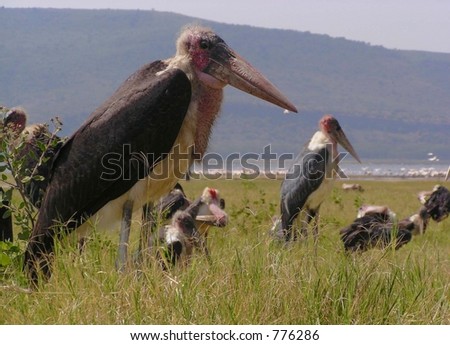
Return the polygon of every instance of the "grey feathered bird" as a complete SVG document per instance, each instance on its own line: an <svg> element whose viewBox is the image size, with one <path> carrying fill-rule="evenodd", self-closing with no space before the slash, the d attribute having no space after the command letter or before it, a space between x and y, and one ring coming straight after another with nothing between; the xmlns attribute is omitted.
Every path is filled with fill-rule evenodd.
<svg viewBox="0 0 450 345"><path fill-rule="evenodd" d="M335 174L340 171L338 164L339 162L337 147L340 143L359 163L360 160L337 120L332 115L324 115L319 123L319 130L313 136L305 148L294 160L286 175L281 187L281 199L280 203L281 213L281 227L276 236L287 241L297 239L299 231L302 235L307 236L306 227L314 217L315 221L313 232L316 240L318 233L318 217L320 206L332 189ZM293 224L297 220L297 227Z"/></svg>

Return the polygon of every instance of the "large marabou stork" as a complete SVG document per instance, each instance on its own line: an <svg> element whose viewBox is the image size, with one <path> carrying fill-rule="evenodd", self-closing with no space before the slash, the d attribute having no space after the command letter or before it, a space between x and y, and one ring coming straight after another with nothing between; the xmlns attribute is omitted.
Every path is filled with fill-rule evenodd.
<svg viewBox="0 0 450 345"><path fill-rule="evenodd" d="M93 112L80 128L71 136L61 149L55 159L49 184L25 254L24 266L33 285L38 284L40 271L47 279L50 275L55 238L86 224L91 217L94 223L121 220L121 238L128 238L132 212L141 208L146 202L154 202L169 192L179 178L183 177L194 160L200 158L207 148L212 127L218 115L223 97L223 89L227 84L293 112L297 112L295 106L274 86L252 66L230 48L219 36L209 29L195 25L184 28L176 42L176 55L169 59L146 64L128 78L109 99ZM61 223L65 230L61 230Z"/></svg>
<svg viewBox="0 0 450 345"><path fill-rule="evenodd" d="M315 222L313 231L315 240L317 240L318 232L318 215L321 204L332 189L334 176L340 171L338 164L339 160L337 149L338 144L342 145L359 163L359 158L338 122L332 115L324 115L319 123L320 130L315 133L305 148L294 160L281 186L281 229L277 232L276 237L288 241L297 239L299 229L302 236L307 236L306 226L315 218ZM294 221L298 222L298 229L294 225Z"/></svg>

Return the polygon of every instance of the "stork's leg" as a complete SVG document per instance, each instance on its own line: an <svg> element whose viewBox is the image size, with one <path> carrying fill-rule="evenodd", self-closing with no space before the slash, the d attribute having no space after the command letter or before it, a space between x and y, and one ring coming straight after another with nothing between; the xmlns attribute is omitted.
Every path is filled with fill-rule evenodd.
<svg viewBox="0 0 450 345"><path fill-rule="evenodd" d="M317 210L308 210L309 216L309 222L313 221L313 230L314 252L315 257L317 257L318 238L319 216L319 209L315 209Z"/></svg>
<svg viewBox="0 0 450 345"><path fill-rule="evenodd" d="M207 232L204 237L200 236L201 242L201 244L200 244L203 249L203 251L209 263L211 264L212 262L211 258L207 244Z"/></svg>
<svg viewBox="0 0 450 345"><path fill-rule="evenodd" d="M130 233L131 221L133 206L133 200L127 200L124 204L121 224L119 244L118 253L118 257L116 263L116 267L120 272L124 272L127 262L128 253L129 237Z"/></svg>
<svg viewBox="0 0 450 345"><path fill-rule="evenodd" d="M142 223L140 237L138 253L137 258L138 262L141 263L145 254L149 247L149 242L152 231L155 222L153 214L153 203L149 203L144 205L142 211Z"/></svg>
<svg viewBox="0 0 450 345"><path fill-rule="evenodd" d="M13 224L11 215L9 207L9 202L7 198L5 198L0 204L0 241L8 241L13 242ZM0 186L0 194L2 195L6 192Z"/></svg>
<svg viewBox="0 0 450 345"><path fill-rule="evenodd" d="M309 222L311 222L311 220L314 220L313 227L313 232L314 244L316 245L318 241L319 223L319 214L318 209L314 210L309 210L309 214L310 218L309 217Z"/></svg>

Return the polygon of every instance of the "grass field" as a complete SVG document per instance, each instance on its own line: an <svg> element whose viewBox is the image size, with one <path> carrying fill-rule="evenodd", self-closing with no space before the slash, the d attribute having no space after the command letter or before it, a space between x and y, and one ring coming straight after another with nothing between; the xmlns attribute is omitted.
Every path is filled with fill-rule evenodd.
<svg viewBox="0 0 450 345"><path fill-rule="evenodd" d="M0 324L439 324L450 324L450 219L440 223L432 222L424 235L415 237L411 242L396 252L389 248L385 250L372 250L362 254L345 255L338 230L355 219L357 207L364 203L387 204L402 218L415 213L420 205L415 195L418 191L431 189L438 181L356 181L365 187L365 192L345 192L340 189L342 181L336 181L334 191L322 206L321 229L316 253L312 239L286 247L274 242L268 234L271 224L271 217L278 214L280 181L266 180L215 180L211 181L201 180L182 183L190 199L198 196L206 185L218 188L225 199L230 221L228 227L213 229L209 242L212 258L211 264L201 254L197 254L189 267L164 273L151 262L138 270L133 266L125 274L117 274L114 266L118 236L94 233L83 254L79 256L75 245L69 243L59 246L53 276L41 289L32 293L25 293L19 287L25 284L19 263L9 266L1 277L0 302ZM137 231L135 231L131 247L137 248Z"/></svg>

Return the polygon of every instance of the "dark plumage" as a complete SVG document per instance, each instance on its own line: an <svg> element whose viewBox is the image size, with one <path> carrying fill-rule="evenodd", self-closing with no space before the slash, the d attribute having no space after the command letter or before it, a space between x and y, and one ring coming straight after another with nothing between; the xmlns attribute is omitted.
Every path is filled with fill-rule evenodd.
<svg viewBox="0 0 450 345"><path fill-rule="evenodd" d="M415 214L398 222L393 221L392 217L390 212L370 212L355 219L351 225L340 230L341 239L343 242L345 250L353 252L358 251L362 252L374 248L384 248L395 243L395 249L397 250L404 245L411 241L413 235L424 233L428 223L428 217L424 209L420 209L418 214Z"/></svg>
<svg viewBox="0 0 450 345"><path fill-rule="evenodd" d="M436 185L427 198L423 199L424 203L424 207L426 208L427 212L432 219L437 222L441 222L443 220L448 217L450 210L450 193L448 189L440 185Z"/></svg>

